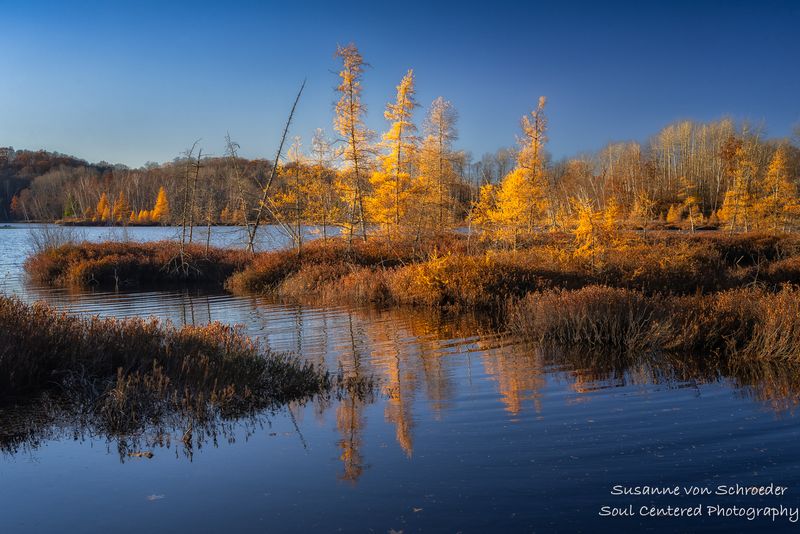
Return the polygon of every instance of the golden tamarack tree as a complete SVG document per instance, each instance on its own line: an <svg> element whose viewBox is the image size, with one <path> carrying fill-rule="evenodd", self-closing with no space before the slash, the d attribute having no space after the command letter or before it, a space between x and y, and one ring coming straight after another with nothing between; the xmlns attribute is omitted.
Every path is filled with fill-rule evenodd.
<svg viewBox="0 0 800 534"><path fill-rule="evenodd" d="M545 156L547 125L543 96L534 111L522 119L518 149L501 149L474 161L467 154L455 151L457 113L451 103L440 97L433 101L424 119L420 138L415 125L416 83L412 69L404 75L384 113L389 126L377 144L366 124L367 109L362 99L365 62L356 45L338 46L335 57L339 63L334 125L337 139L329 141L319 129L303 153L298 139L284 162L280 148L273 160L241 158L229 136L225 158L187 156L162 165L149 164L140 169L96 165L66 169L54 154L50 172L35 179L29 189L13 192L9 209L12 217L50 220L56 217L91 220L107 224L184 222L191 236L192 222L238 224L247 228L251 244L259 223L281 224L299 244L308 225L322 225L321 235L327 239L329 226L340 226L349 240L373 231L391 239L429 235L464 224L475 224L483 237L502 246L518 247L532 233L548 230L574 231L578 253L597 261L613 244L607 226L595 221L606 220L606 211L613 208L617 222L644 232L667 221L670 228L693 231L699 227L716 227L730 231L793 231L800 225L800 148L796 143L765 140L760 129L726 119L704 124L684 121L669 125L644 142L611 143L597 152L553 162ZM40 155L19 153L15 161L30 168ZM282 138L289 129L294 106Z"/></svg>
<svg viewBox="0 0 800 534"><path fill-rule="evenodd" d="M413 71L409 70L398 85L395 101L388 104L384 116L390 124L389 130L383 134L380 146L384 151L378 158L379 166L370 177L372 192L366 199L365 205L370 220L384 228L389 239L399 235L401 224L405 223L408 207L411 200L411 186L417 152L416 126L412 121L412 114L416 104Z"/></svg>
<svg viewBox="0 0 800 534"><path fill-rule="evenodd" d="M365 126L364 119L367 109L361 98L363 73L366 65L361 54L353 43L338 47L335 56L341 60L342 67L339 73L340 82L337 88L339 99L335 106L334 128L342 138L343 144L342 157L346 165L341 173L338 188L349 205L348 219L343 221L349 240L352 241L356 228L360 228L363 240L367 240L367 222L364 203L368 183L367 178L371 166L370 155L370 141L373 133Z"/></svg>
<svg viewBox="0 0 800 534"><path fill-rule="evenodd" d="M786 145L781 145L775 152L771 160L762 184L761 193L761 198L757 204L756 211L759 219L766 228L776 231L784 231L795 224L800 213L800 200L796 184L791 178L787 157Z"/></svg>
<svg viewBox="0 0 800 534"><path fill-rule="evenodd" d="M166 192L163 186L159 188L158 195L154 206L149 215L149 219L154 222L163 223L169 219L170 213L170 207Z"/></svg>
<svg viewBox="0 0 800 534"><path fill-rule="evenodd" d="M443 229L453 224L457 217L454 190L460 180L454 167L456 159L452 145L457 138L456 123L458 115L453 105L442 97L438 97L432 103L424 123L424 137L419 153L419 178L415 187L419 201L414 203L417 208L416 218L422 221L428 221Z"/></svg>
<svg viewBox="0 0 800 534"><path fill-rule="evenodd" d="M575 240L576 247L574 254L577 258L589 261L593 269L601 264L607 252L619 247L619 226L621 215L620 208L615 199L611 198L604 209L595 208L593 201L585 197L573 199L573 205L576 213Z"/></svg>
<svg viewBox="0 0 800 534"><path fill-rule="evenodd" d="M515 168L505 176L499 186L485 185L481 190L474 214L476 223L484 229L486 236L508 243L515 247L520 236L534 231L537 225L546 220L550 206L547 193L547 184L544 174L543 154L547 122L544 113L545 97L540 97L537 108L528 116L523 117L522 122L523 135L520 141L520 147Z"/></svg>

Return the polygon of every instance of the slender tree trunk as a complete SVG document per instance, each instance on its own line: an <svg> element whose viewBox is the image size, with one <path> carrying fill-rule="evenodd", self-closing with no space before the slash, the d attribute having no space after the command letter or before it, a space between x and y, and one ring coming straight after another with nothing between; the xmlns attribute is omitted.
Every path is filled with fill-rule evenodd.
<svg viewBox="0 0 800 534"><path fill-rule="evenodd" d="M269 178L267 182L262 189L262 195L261 199L252 228L249 231L247 250L252 253L254 252L254 245L257 232L268 198L270 187L276 176L282 151L288 131L290 125L298 103L306 82L304 79L297 94L286 123L283 132Z"/></svg>
<svg viewBox="0 0 800 534"><path fill-rule="evenodd" d="M198 153L197 161L195 164L195 172L191 192L189 215L189 243L193 243L193 229L194 225L195 203L197 186L201 164L202 148Z"/></svg>

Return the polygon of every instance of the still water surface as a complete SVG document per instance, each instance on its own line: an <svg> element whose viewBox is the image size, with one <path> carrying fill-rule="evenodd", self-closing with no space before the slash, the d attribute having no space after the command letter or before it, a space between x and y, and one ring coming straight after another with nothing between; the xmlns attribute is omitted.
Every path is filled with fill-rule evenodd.
<svg viewBox="0 0 800 534"><path fill-rule="evenodd" d="M232 424L188 451L178 438L154 447L152 460L120 456L118 440L76 428L58 428L44 438L0 454L0 532L509 532L600 532L623 528L651 531L789 531L798 528L786 518L750 520L737 518L599 518L600 506L688 505L800 506L799 424L794 412L800 383L795 370L732 372L704 362L674 364L657 359L608 362L584 355L547 352L513 339L481 317L446 317L429 311L279 305L260 298L196 292L74 292L35 287L25 281L22 264L32 245L29 225L0 229L0 290L29 301L41 299L69 312L110 316L154 316L187 325L218 321L240 325L272 350L287 351L345 372L378 376L382 390L373 399L319 400ZM610 495L611 486L708 486L739 483L745 485L779 484L790 487L785 497L626 497ZM175 237L174 228L135 228L123 233L105 228L81 228L81 238L155 240ZM235 228L214 228L210 239L215 245L241 246L242 234ZM283 246L286 242L274 228L266 227L260 248Z"/></svg>

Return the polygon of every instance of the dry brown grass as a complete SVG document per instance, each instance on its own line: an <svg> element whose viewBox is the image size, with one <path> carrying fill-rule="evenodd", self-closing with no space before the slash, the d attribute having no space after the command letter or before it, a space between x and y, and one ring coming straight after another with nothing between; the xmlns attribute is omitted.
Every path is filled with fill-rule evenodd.
<svg viewBox="0 0 800 534"><path fill-rule="evenodd" d="M649 295L658 293L687 295L719 291L760 283L777 284L788 281L800 281L795 274L800 272L798 248L793 237L765 235L727 236L716 233L689 235L656 231L646 236L631 233L620 236L614 249L605 252L601 260L593 264L573 254L574 244L569 234L543 234L531 237L517 250L490 250L487 245L460 237L413 249L407 244L394 244L392 248L378 240L349 249L344 242L317 243L307 249L301 258L289 251L262 254L241 273L234 274L227 286L237 292L271 292L285 299L301 302L404 304L453 308L501 308L508 298L553 288L574 289L594 285L640 290Z"/></svg>
<svg viewBox="0 0 800 534"><path fill-rule="evenodd" d="M682 296L648 295L638 291L602 286L591 286L576 290L552 290L532 293L508 305L508 325L513 332L536 341L559 346L578 346L590 349L616 349L628 352L658 351L685 354L715 354L739 361L780 361L800 363L800 288L787 286L775 292L756 287L730 290L706 295Z"/></svg>
<svg viewBox="0 0 800 534"><path fill-rule="evenodd" d="M295 250L272 251L250 256L240 251L212 249L206 254L202 247L189 248L190 266L188 273L176 268L177 245L170 243L141 244L116 243L65 245L36 254L29 259L25 267L36 282L65 286L139 287L184 284L223 285L238 294L269 293L296 302L365 304L405 304L453 308L502 308L507 299L546 289L574 289L594 285L640 290L648 295L657 293L685 295L714 292L762 283L775 291L781 283L800 283L800 245L795 237L756 234L731 236L708 232L691 235L660 231L647 234L623 233L616 240L614 245L592 261L575 253L575 243L569 234L550 233L532 236L517 250L494 250L486 243L453 234L422 242L404 241L391 243L377 239L349 244L340 238L307 243L299 255Z"/></svg>
<svg viewBox="0 0 800 534"><path fill-rule="evenodd" d="M241 270L252 258L243 251L227 249L206 249L200 245L190 245L185 248L186 269L181 268L179 245L175 242L164 241L152 243L120 242L88 243L72 243L46 249L29 257L25 264L26 270L33 281L46 285L68 287L99 287L104 288L157 287L190 284L222 288L225 280L235 272Z"/></svg>
<svg viewBox="0 0 800 534"><path fill-rule="evenodd" d="M241 271L230 277L226 284L227 289L237 293L265 292L275 290L289 278L304 270L309 270L302 281L298 279L295 284L305 285L310 290L315 290L314 282L326 282L342 276L360 267L391 268L412 261L419 252L405 243L389 243L377 240L365 242L355 241L350 245L341 239L331 239L326 242L314 241L307 244L299 254L296 250L284 250L260 253Z"/></svg>
<svg viewBox="0 0 800 534"><path fill-rule="evenodd" d="M63 400L90 407L110 429L116 431L141 427L169 412L191 412L194 418L210 413L225 416L323 393L335 385L327 372L283 355L269 353L234 328L217 323L199 327L179 327L156 320L81 318L58 312L42 303L27 305L16 299L0 296L0 332L3 342L0 346L0 405L14 403L47 392Z"/></svg>
<svg viewBox="0 0 800 534"><path fill-rule="evenodd" d="M541 342L561 346L583 346L591 348L613 348L633 352L638 352L660 348L669 338L671 331L667 311L661 298L647 297L639 291L601 286L589 286L576 290L558 289L532 293L510 305L508 319L513 331Z"/></svg>

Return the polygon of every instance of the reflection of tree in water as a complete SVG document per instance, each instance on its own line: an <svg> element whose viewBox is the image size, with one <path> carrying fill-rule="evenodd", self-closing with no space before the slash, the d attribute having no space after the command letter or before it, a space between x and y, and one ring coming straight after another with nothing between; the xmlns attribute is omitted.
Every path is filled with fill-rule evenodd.
<svg viewBox="0 0 800 534"><path fill-rule="evenodd" d="M363 403L355 399L347 399L340 402L336 412L337 428L340 434L338 444L341 451L340 459L343 463L343 472L340 476L340 479L354 482L359 479L365 467L363 456L361 455L362 439L361 435L364 425L364 419L362 414Z"/></svg>
<svg viewBox="0 0 800 534"><path fill-rule="evenodd" d="M424 386L425 396L437 420L450 403L455 389L452 378L459 363L453 356L472 351L476 335L482 328L470 315L452 316L426 310L400 308L368 313L365 319L364 331L369 338L369 345L372 349L371 364L382 380L387 398L384 419L394 426L396 441L409 458L413 456L415 426L413 406L420 388Z"/></svg>
<svg viewBox="0 0 800 534"><path fill-rule="evenodd" d="M524 346L512 344L492 348L488 348L484 351L482 356L485 372L494 378L498 385L498 390L506 410L512 414L517 415L522 411L525 401L532 401L535 412L541 414L541 390L545 387L546 381L539 355L537 351L523 350Z"/></svg>
<svg viewBox="0 0 800 534"><path fill-rule="evenodd" d="M355 482L359 479L365 467L361 450L363 429L365 425L363 414L364 403L352 398L340 401L336 413L336 424L340 437L338 444L341 451L340 458L343 463L344 470L339 479ZM339 364L346 377L360 378L362 374L362 344L359 340L357 330L353 320L353 313L348 311L347 326L347 338L349 342L349 350L342 352L339 356Z"/></svg>
<svg viewBox="0 0 800 534"><path fill-rule="evenodd" d="M457 363L447 361L448 352L442 350L442 340L447 340L457 353L458 342L454 342L462 333L455 329L456 322L439 318L434 314L417 310L394 310L388 311L361 310L347 312L346 325L346 343L340 342L337 348L338 364L347 376L360 377L368 374L376 376L381 382L386 398L384 420L394 426L396 440L409 459L413 453L413 404L420 385L424 384L428 400L437 414L448 403L454 389L446 367ZM364 400L348 401L339 404L336 411L337 427L344 471L342 478L354 481L362 473L365 465L361 452L363 428L366 422L363 416ZM470 336L474 335L474 329L470 329Z"/></svg>
<svg viewBox="0 0 800 534"><path fill-rule="evenodd" d="M413 339L411 333L406 330L400 321L385 321L381 320L368 322L368 330L374 350L372 357L372 364L383 379L385 392L388 396L384 412L384 419L395 426L396 440L409 458L413 453L413 443L412 428L414 424L411 409L415 386L414 373L409 369L403 369L404 365L408 367L411 363L410 352L416 352L404 339Z"/></svg>

